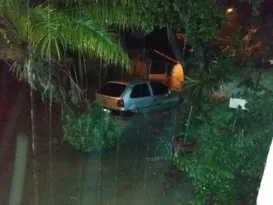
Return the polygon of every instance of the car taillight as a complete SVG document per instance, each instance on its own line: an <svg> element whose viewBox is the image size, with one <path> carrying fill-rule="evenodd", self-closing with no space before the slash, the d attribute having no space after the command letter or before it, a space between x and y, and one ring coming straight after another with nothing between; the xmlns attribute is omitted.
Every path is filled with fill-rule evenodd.
<svg viewBox="0 0 273 205"><path fill-rule="evenodd" d="M120 107L124 107L124 101L122 99L117 101L117 106Z"/></svg>

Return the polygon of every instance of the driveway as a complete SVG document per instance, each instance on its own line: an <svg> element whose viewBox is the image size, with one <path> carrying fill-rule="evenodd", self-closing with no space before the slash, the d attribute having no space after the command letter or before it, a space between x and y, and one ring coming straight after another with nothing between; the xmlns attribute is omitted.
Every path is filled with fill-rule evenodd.
<svg viewBox="0 0 273 205"><path fill-rule="evenodd" d="M16 90L18 91L11 110L15 114L9 114L9 124L2 127L7 130L10 125L14 126L10 135L2 134L0 151L6 155L1 162L0 183L0 204L7 205L11 184L13 169L16 138L19 132L29 136L29 143L34 131L35 137L36 156L34 158L30 143L27 162L22 201L22 205L107 205L160 205L176 205L180 204L187 205L192 195L192 185L185 174L181 173L171 177L166 174L166 170L170 166L169 162L152 162L145 160L161 153L155 153L155 142L163 136L171 137L171 130L166 129L179 122L179 112L175 110L128 116L119 120L127 122L125 133L125 143L116 148L110 149L100 154L86 154L76 151L67 143L61 143L62 135L60 112L60 107L54 104L50 113L49 105L41 102L39 95L35 94L32 107L34 114L33 124L36 129L32 130L30 113L31 107L28 87L18 84ZM5 97L7 101L13 95L6 93Z"/></svg>

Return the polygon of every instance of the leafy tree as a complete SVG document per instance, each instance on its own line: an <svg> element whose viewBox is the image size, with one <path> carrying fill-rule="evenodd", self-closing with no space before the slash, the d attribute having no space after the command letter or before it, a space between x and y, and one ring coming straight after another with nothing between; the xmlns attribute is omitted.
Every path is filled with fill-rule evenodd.
<svg viewBox="0 0 273 205"><path fill-rule="evenodd" d="M179 169L187 171L192 179L195 187L195 196L192 204L205 204L208 202L213 202L213 204L255 204L258 189L264 168L264 164L272 137L273 118L272 109L272 90L265 87L266 83L263 83L256 78L264 79L263 75L267 76L269 74L263 74L259 77L252 75L252 70L240 67L234 65L230 56L223 53L215 58L216 64L212 64L208 72L201 70L192 71L184 86L187 101L183 105L184 116L188 115L188 107L193 106L193 113L190 126L190 138L194 138L198 143L196 150L192 153L186 155L182 153L177 157L173 156L160 157L156 159L170 159ZM222 83L226 83L237 76L245 76L248 80L244 83L244 77L238 86L234 85L233 89L240 89L241 92L236 94L236 98L247 99L246 110L229 108L229 101L230 93L220 93L216 92ZM240 88L244 85L244 89Z"/></svg>
<svg viewBox="0 0 273 205"><path fill-rule="evenodd" d="M181 31L185 33L184 38L184 46L188 43L198 44L207 42L217 36L219 32L219 28L224 19L224 7L220 4L213 0L197 1L186 0L184 1L174 0L169 2L157 0L152 2L148 1L138 1L138 5L137 10L140 10L143 15L144 22L148 22L152 26L156 26L160 28L166 28L170 43L174 51L175 56L177 60L182 61L183 55L183 49L179 48L177 40L174 33ZM214 12L208 9L209 7L214 8Z"/></svg>
<svg viewBox="0 0 273 205"><path fill-rule="evenodd" d="M192 153L168 156L155 158L155 160L165 159L170 160L180 169L188 172L193 181L195 189L195 196L192 203L198 205L207 203L228 205L231 204L256 204L257 192L263 172L266 158L272 138L273 125L272 102L272 91L260 85L248 85L244 92L238 94L237 98L247 99L246 110L240 108L236 109L229 108L229 98L225 95L213 100L209 100L205 91L203 97L188 103L195 106L190 126L190 138L194 138L198 143L196 150ZM187 104L183 105L184 109L190 106Z"/></svg>
<svg viewBox="0 0 273 205"><path fill-rule="evenodd" d="M187 44L191 44L194 48L195 59L202 62L204 68L208 67L210 59L207 59L206 49L213 39L219 35L222 24L227 21L225 14L226 6L219 1L215 0L194 1L190 0L177 0L163 1L159 0L151 1L139 0L134 8L134 12L139 12L142 16L143 21L148 25L145 25L152 28L156 27L161 28L165 28L167 32L170 44L173 50L176 59L183 63L186 67L191 61L184 58L185 51ZM259 7L262 1L260 0L253 3L253 12L257 15ZM182 40L178 40L176 36L177 31L184 33ZM243 0L244 3L249 1Z"/></svg>
<svg viewBox="0 0 273 205"><path fill-rule="evenodd" d="M214 94L221 94L221 92L218 92L222 85L230 82L236 76L242 75L243 70L238 70L233 60L229 50L227 50L218 54L215 54L210 63L206 72L204 72L203 67L199 65L199 62L195 62L196 69L194 69L189 72L189 76L185 76L185 80L183 83L183 90L186 99L193 103L195 107L199 107L202 108L204 101L211 100L208 98L215 97ZM202 101L198 100L202 98Z"/></svg>
<svg viewBox="0 0 273 205"><path fill-rule="evenodd" d="M193 179L195 187L196 198L194 200L195 204L205 204L205 202L211 200L218 204L240 204L244 203L251 204L255 204L257 192L262 175L265 161L272 138L271 134L272 130L272 114L267 111L271 109L272 100L269 96L273 93L263 87L258 90L250 90L240 96L248 100L247 110L231 110L228 106L228 101L226 100L216 103L211 102L207 103L203 106L203 115L199 116L200 124L192 127L191 135L198 139L199 145L195 153L187 156L181 156L173 160L175 164L187 171Z"/></svg>
<svg viewBox="0 0 273 205"><path fill-rule="evenodd" d="M0 58L5 60L11 62L11 68L17 75L19 79L27 81L33 89L39 89L44 92L55 89L57 84L60 85L58 76L60 71L71 77L64 68L67 62L63 61L67 51L77 52L92 57L97 57L107 64L115 64L125 68L130 68L128 56L120 44L118 35L113 28L120 28L125 27L133 22L137 24L139 21L136 15L130 15L126 7L129 1L123 1L110 9L110 5L115 3L103 4L96 1L81 1L85 4L80 5L74 1L53 1L52 5L44 1L3 0L2 0L0 0L0 38L3 49L1 52ZM59 85L58 89L63 88Z"/></svg>

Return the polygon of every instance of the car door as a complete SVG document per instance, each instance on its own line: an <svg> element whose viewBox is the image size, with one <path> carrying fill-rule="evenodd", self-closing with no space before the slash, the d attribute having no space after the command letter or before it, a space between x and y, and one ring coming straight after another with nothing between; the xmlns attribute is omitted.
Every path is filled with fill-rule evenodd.
<svg viewBox="0 0 273 205"><path fill-rule="evenodd" d="M141 83L133 86L132 91L130 95L130 101L132 101L133 107L133 108L137 110L138 109L146 108L152 106L154 102L154 98L153 97L149 86L148 83Z"/></svg>
<svg viewBox="0 0 273 205"><path fill-rule="evenodd" d="M169 93L169 89L168 86L163 84L164 83L158 82L150 82L150 85L154 95L154 101L155 105L162 105L164 106L172 102L172 99Z"/></svg>

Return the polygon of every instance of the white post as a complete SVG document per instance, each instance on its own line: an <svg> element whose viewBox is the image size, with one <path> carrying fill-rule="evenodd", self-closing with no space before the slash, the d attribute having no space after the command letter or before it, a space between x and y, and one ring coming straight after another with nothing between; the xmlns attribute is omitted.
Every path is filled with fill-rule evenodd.
<svg viewBox="0 0 273 205"><path fill-rule="evenodd" d="M272 205L273 203L273 180L273 142L271 142L271 144L267 158L265 167L263 175L261 182L259 191L256 204L259 205Z"/></svg>
<svg viewBox="0 0 273 205"><path fill-rule="evenodd" d="M15 161L14 165L12 183L9 201L9 205L20 205L23 191L24 181L25 174L27 161L28 145L28 140L27 136L20 134L17 137L16 146Z"/></svg>

